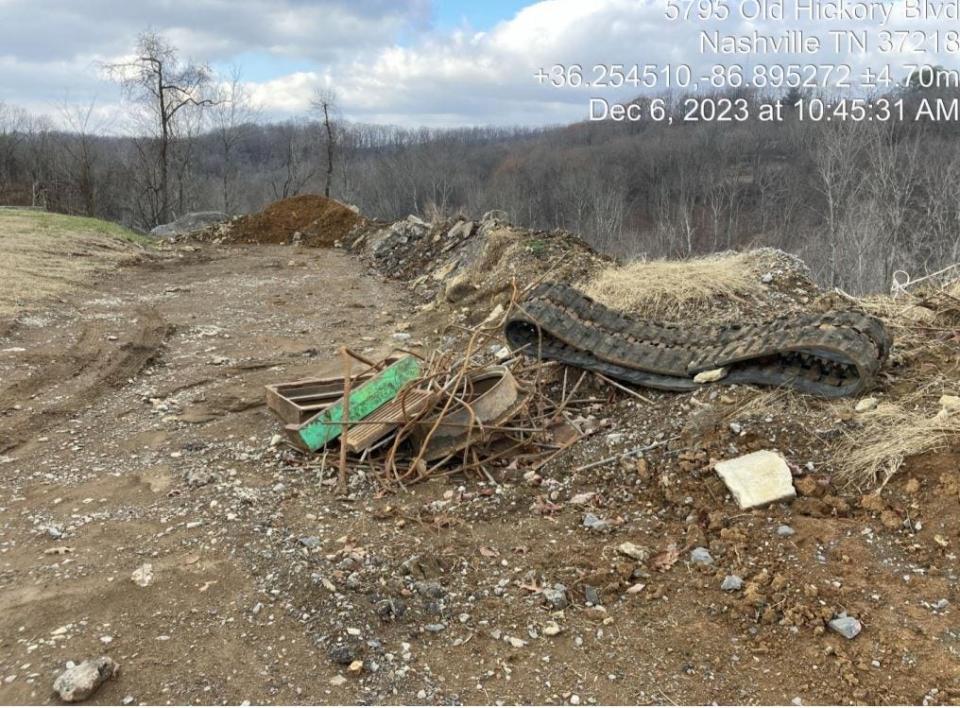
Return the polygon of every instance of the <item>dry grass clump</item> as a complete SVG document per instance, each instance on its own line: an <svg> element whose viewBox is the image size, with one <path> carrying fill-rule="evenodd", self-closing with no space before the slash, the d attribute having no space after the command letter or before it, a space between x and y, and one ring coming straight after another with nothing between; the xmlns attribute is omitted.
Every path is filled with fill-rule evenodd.
<svg viewBox="0 0 960 708"><path fill-rule="evenodd" d="M136 258L140 252L133 244L144 241L138 235L116 225L94 219L22 210L2 210L0 214L0 316L12 315L27 305L49 297L56 297L89 284L96 274Z"/></svg>
<svg viewBox="0 0 960 708"><path fill-rule="evenodd" d="M624 265L606 268L585 284L585 292L599 302L613 309L663 317L676 317L693 308L707 307L718 299L743 300L761 295L764 289L760 279L762 265L753 253L728 253L681 261L660 260L638 261Z"/></svg>
<svg viewBox="0 0 960 708"><path fill-rule="evenodd" d="M860 414L862 426L839 443L833 457L838 461L838 476L844 482L859 489L870 488L882 488L897 471L908 457L944 449L960 437L960 412L944 409L934 412L927 406L910 406L908 400L900 403L882 403L873 410ZM917 397L911 397L910 401L916 401Z"/></svg>

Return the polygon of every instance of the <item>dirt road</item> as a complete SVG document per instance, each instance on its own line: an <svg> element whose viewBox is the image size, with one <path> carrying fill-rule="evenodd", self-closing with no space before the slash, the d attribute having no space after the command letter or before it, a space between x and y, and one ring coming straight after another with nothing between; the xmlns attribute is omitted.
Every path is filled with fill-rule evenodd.
<svg viewBox="0 0 960 708"><path fill-rule="evenodd" d="M703 451L778 444L801 466L816 455L768 409L750 417L733 393L713 408L739 410L740 432L700 415L688 396L651 393L653 407L586 385L603 431L529 481L516 469L501 470L495 483L461 478L434 480L392 497L378 498L358 475L350 499L334 499L330 467L269 445L278 425L262 403L262 384L324 372L341 342L382 352L409 313L407 294L339 251L257 246L234 249L205 247L123 268L73 303L21 316L0 340L0 703L49 703L53 680L66 663L109 653L122 669L90 702L207 703L742 703L955 702L960 695L960 625L956 620L959 475L955 450L913 461L874 505L843 496L811 472L795 503L743 514L726 495ZM612 445L642 444L663 432L696 436L681 456L651 455L645 464L574 472L576 465L610 455ZM862 635L850 641L823 626L841 611L862 619ZM641 562L616 550L628 540L653 556ZM130 574L149 563L153 580L141 588ZM692 563L690 549L709 547L711 564ZM720 589L727 575L742 576L741 590ZM588 513L604 523L584 526Z"/></svg>
<svg viewBox="0 0 960 708"><path fill-rule="evenodd" d="M122 664L122 678L104 687L95 700L116 703L126 695L154 703L322 700L315 674L327 664L297 620L259 594L253 569L238 556L249 534L257 534L284 502L282 493L266 517L253 518L242 508L222 508L186 483L216 477L240 491L274 487L272 463L264 464L265 448L277 427L262 405L262 383L299 377L321 370L341 342L378 349L404 307L401 289L365 274L358 262L336 251L296 251L280 247L250 247L240 251L190 252L123 270L101 282L96 295L24 317L0 339L1 408L9 413L0 419L0 493L3 523L0 531L0 653L0 703L49 702L52 675L66 661L109 652ZM131 570L151 562L156 582L142 589L130 582ZM259 599L270 608L251 615ZM296 671L281 667L295 655Z"/></svg>

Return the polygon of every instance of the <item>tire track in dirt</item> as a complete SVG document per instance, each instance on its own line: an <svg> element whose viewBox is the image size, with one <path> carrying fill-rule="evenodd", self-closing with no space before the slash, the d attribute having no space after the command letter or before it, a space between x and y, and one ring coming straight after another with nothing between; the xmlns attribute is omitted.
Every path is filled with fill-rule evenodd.
<svg viewBox="0 0 960 708"><path fill-rule="evenodd" d="M115 342L109 340L101 322L95 321L86 324L78 341L62 353L49 352L50 362L35 372L0 391L0 410L5 418L2 425L3 435L0 439L0 454L21 446L30 435L34 435L96 401L109 391L118 388L140 372L155 356L173 329L154 308L139 308L127 339ZM58 393L57 400L28 408L25 404L33 398L48 397L52 393Z"/></svg>

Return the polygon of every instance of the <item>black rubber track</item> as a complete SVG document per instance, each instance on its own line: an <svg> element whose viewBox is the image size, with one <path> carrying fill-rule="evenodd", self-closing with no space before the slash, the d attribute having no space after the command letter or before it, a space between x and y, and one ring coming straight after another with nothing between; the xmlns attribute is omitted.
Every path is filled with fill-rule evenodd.
<svg viewBox="0 0 960 708"><path fill-rule="evenodd" d="M791 387L801 392L831 398L855 395L871 386L892 345L891 338L880 320L857 311L840 311L780 318L760 323L711 326L678 326L634 319L601 305L574 288L563 284L542 284L512 312L505 325L505 335L511 347L533 357L557 361L597 372L627 382L670 391L691 391L703 386L693 380L699 372L720 368L729 369L722 382Z"/></svg>

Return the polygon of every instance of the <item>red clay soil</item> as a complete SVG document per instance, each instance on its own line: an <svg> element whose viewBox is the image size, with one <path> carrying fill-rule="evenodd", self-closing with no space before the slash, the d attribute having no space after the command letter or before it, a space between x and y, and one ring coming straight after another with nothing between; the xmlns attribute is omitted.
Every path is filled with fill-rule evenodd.
<svg viewBox="0 0 960 708"><path fill-rule="evenodd" d="M292 242L295 233L301 233L300 244L312 247L332 247L335 241L343 240L362 219L359 215L343 204L320 195L304 194L274 202L258 213L245 216L233 224L225 240L237 243L283 244Z"/></svg>

